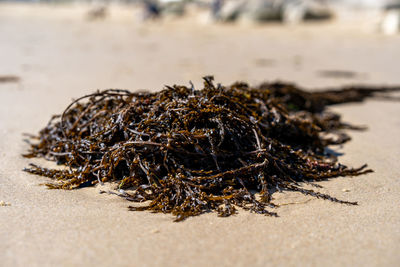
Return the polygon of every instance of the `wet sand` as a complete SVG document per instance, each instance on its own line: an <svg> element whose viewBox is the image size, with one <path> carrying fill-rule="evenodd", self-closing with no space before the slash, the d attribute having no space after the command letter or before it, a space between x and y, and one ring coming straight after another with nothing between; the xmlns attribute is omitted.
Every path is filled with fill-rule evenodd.
<svg viewBox="0 0 400 267"><path fill-rule="evenodd" d="M20 81L0 83L0 200L11 205L0 205L0 266L81 266L85 265L114 266L259 266L274 265L297 266L398 266L400 262L400 103L391 101L369 100L364 103L340 105L332 109L342 114L345 121L369 126L365 132L351 131L352 141L337 150L342 153L340 161L354 167L367 163L376 171L363 177L339 178L318 183L324 187L321 191L345 200L358 201L359 206L346 206L287 192L274 194L277 203L300 203L280 206L277 210L279 217L275 218L242 212L228 218L220 218L211 213L188 219L181 223L174 223L171 215L127 211L127 202L115 196L98 193L100 188L88 188L72 191L49 190L40 185L47 179L23 173L21 169L33 161L20 157L27 148L22 133L35 133L45 125L52 114L61 113L71 99L99 89L116 88L160 90L166 84L187 84L190 79L199 87L202 75L213 74L223 85L240 79L255 84L263 81L280 80L291 81L310 88L362 83L367 85L400 84L400 36L386 37L353 23L336 25L331 23L311 24L293 27L246 25L205 25L193 17L182 20L169 20L162 23L139 24L130 10L112 9L111 17L102 21L87 21L82 17L86 8L78 6L0 5L0 76L18 76ZM355 75L324 75L320 73L351 73Z"/></svg>

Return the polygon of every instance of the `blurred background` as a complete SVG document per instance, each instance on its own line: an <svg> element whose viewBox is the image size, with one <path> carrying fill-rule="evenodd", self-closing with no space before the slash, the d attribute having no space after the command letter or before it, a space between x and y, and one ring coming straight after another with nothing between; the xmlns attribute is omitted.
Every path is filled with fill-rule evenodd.
<svg viewBox="0 0 400 267"><path fill-rule="evenodd" d="M203 75L214 75L218 82L229 83L239 80L255 83L274 80L292 81L314 88L356 83L400 83L400 75L397 67L400 57L400 0L148 0L58 1L21 0L17 1L0 1L0 74L4 79L0 86L13 87L31 92L57 95L65 93L68 97L103 88L122 88L159 90L166 84L187 84L190 79L198 86Z"/></svg>

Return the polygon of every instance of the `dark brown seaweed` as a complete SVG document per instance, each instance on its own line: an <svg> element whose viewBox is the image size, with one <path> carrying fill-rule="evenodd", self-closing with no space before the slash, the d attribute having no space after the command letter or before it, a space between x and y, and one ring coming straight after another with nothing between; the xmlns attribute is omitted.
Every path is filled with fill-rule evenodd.
<svg viewBox="0 0 400 267"><path fill-rule="evenodd" d="M230 86L215 85L211 76L204 77L204 89L196 90L193 85L189 87L176 85L156 93L132 93L126 90L106 90L82 97L71 103L61 115L54 116L36 138L38 142L30 144L29 152L23 156L28 158L37 157L53 161L68 167L64 169L48 169L33 165L24 171L54 179L48 186L57 189L72 189L109 182L117 182L120 196L132 202L147 202L143 205L130 206L129 210L150 210L154 212L173 213L177 221L214 210L221 216L233 215L238 207L261 214L277 215L267 207L274 207L271 194L277 190L289 190L340 203L355 205L356 202L344 201L303 187L304 182L320 187L312 182L340 176L355 176L371 172L365 165L359 168L349 168L337 162L336 157L326 148L330 145L340 144L349 140L348 136L339 130L346 128L356 128L342 122L339 115L325 111L327 105L363 100L378 93L400 90L397 88L350 88L338 90L308 92L289 84L280 83L266 84L253 88L244 83L236 83ZM327 137L328 133L337 137ZM122 189L134 189L129 192Z"/></svg>
<svg viewBox="0 0 400 267"><path fill-rule="evenodd" d="M15 83L20 81L20 78L18 76L10 75L0 75L0 83Z"/></svg>

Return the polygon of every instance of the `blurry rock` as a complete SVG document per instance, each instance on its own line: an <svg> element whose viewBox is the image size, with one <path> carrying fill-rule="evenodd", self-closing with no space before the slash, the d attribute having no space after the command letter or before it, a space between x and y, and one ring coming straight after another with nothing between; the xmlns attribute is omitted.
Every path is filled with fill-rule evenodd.
<svg viewBox="0 0 400 267"><path fill-rule="evenodd" d="M306 6L304 2L292 1L293 2L289 2L282 7L282 19L284 23L289 24L297 24L301 22L306 19L307 10Z"/></svg>
<svg viewBox="0 0 400 267"><path fill-rule="evenodd" d="M87 13L87 19L90 20L98 20L105 19L108 14L108 10L106 6L98 6L91 8Z"/></svg>
<svg viewBox="0 0 400 267"><path fill-rule="evenodd" d="M316 0L302 0L300 1L291 1L286 3L283 8L282 14L282 18L284 22L289 23L298 23L305 20L325 20L329 19L333 16L333 12L326 3L326 1Z"/></svg>
<svg viewBox="0 0 400 267"><path fill-rule="evenodd" d="M323 0L247 0L249 1L241 0L236 1L229 1L222 7L220 16L222 21L233 21L239 18L245 18L245 20L258 21L281 21L292 24L302 22L300 21L311 19L327 19L331 17L331 11Z"/></svg>
<svg viewBox="0 0 400 267"><path fill-rule="evenodd" d="M141 2L143 6L143 12L141 16L141 19L142 21L153 20L160 18L161 14L160 6L159 5L157 1L153 0L144 0Z"/></svg>
<svg viewBox="0 0 400 267"><path fill-rule="evenodd" d="M400 0L330 0L328 1L334 4L338 4L343 7L349 9L363 10L370 9L381 9L388 6L391 6L400 4Z"/></svg>
<svg viewBox="0 0 400 267"><path fill-rule="evenodd" d="M160 3L163 15L181 16L184 15L185 11L185 5L186 5L185 1L179 0L160 0Z"/></svg>
<svg viewBox="0 0 400 267"><path fill-rule="evenodd" d="M223 3L223 0L212 0L211 5L211 16L215 21L220 20L220 15Z"/></svg>
<svg viewBox="0 0 400 267"><path fill-rule="evenodd" d="M284 1L252 0L248 0L246 6L243 11L243 16L247 18L249 20L257 21L261 21L280 20L281 16L281 5L282 5Z"/></svg>
<svg viewBox="0 0 400 267"><path fill-rule="evenodd" d="M323 20L332 18L333 14L333 12L327 3L327 1L321 0L303 0L305 7L306 11L305 18L307 20Z"/></svg>
<svg viewBox="0 0 400 267"><path fill-rule="evenodd" d="M220 20L228 22L237 20L242 13L246 5L247 0L239 0L235 1L226 1L223 5L220 11Z"/></svg>

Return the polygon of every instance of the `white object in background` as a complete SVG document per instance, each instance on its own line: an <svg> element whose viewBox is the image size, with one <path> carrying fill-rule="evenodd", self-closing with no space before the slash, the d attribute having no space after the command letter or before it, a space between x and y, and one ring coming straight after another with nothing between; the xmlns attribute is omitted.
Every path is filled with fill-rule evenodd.
<svg viewBox="0 0 400 267"><path fill-rule="evenodd" d="M282 18L285 24L298 24L302 22L305 18L307 11L307 9L303 2L289 2L283 6L282 14Z"/></svg>
<svg viewBox="0 0 400 267"><path fill-rule="evenodd" d="M392 10L388 10L385 14L382 21L381 26L381 30L384 34L391 35L399 33L400 29L400 11L399 9L396 9Z"/></svg>

